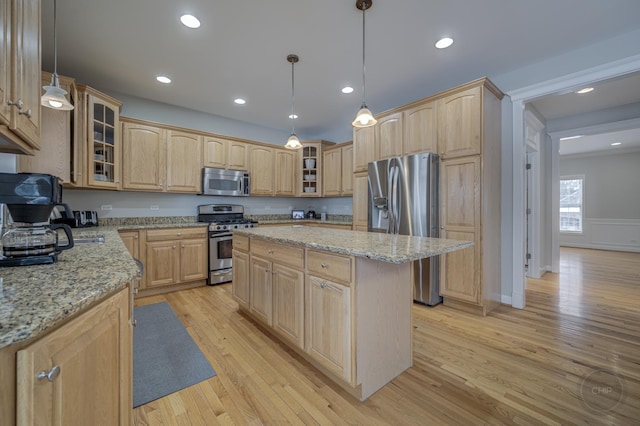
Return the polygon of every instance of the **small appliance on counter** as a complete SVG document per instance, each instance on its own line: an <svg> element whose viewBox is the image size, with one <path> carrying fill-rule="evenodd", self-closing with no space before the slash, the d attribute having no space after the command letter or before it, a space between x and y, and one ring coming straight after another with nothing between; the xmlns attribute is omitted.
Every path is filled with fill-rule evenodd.
<svg viewBox="0 0 640 426"><path fill-rule="evenodd" d="M73 216L76 223L76 227L87 227L98 226L98 216L97 211L73 211Z"/></svg>
<svg viewBox="0 0 640 426"><path fill-rule="evenodd" d="M74 244L70 227L65 224L49 224L49 219L55 204L61 203L62 193L62 187L60 179L52 175L28 173L0 173L0 203L5 203L12 220L2 236L2 256L0 256L0 266L19 266L54 263L60 251L72 248ZM68 243L63 246L58 244L58 229L62 229L67 237Z"/></svg>
<svg viewBox="0 0 640 426"><path fill-rule="evenodd" d="M314 210L309 210L306 214L306 218L309 219L316 219L316 214Z"/></svg>
<svg viewBox="0 0 640 426"><path fill-rule="evenodd" d="M50 223L63 223L73 228L77 228L98 226L98 216L96 211L72 211L67 204L63 203L54 205L50 218Z"/></svg>

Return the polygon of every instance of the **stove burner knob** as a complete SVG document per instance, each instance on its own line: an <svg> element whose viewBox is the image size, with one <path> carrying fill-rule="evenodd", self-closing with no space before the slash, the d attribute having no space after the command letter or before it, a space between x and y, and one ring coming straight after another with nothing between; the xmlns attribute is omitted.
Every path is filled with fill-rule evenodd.
<svg viewBox="0 0 640 426"><path fill-rule="evenodd" d="M221 229L221 227L222 226L218 225L216 227L217 230Z"/></svg>
<svg viewBox="0 0 640 426"><path fill-rule="evenodd" d="M228 229L228 226L227 225L223 225L222 228L224 230Z"/></svg>

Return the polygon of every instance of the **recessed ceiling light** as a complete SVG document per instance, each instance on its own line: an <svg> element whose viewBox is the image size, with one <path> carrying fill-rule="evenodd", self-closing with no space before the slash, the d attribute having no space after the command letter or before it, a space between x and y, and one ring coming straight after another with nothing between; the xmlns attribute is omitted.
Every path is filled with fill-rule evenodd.
<svg viewBox="0 0 640 426"><path fill-rule="evenodd" d="M343 88L342 87L341 92L345 94L349 94L353 92L354 91L353 87L349 86L347 86Z"/></svg>
<svg viewBox="0 0 640 426"><path fill-rule="evenodd" d="M621 142L615 142L610 144L612 145L610 146L617 146L621 145Z"/></svg>
<svg viewBox="0 0 640 426"><path fill-rule="evenodd" d="M242 98L236 98L234 101L236 104L243 105L246 103L246 100Z"/></svg>
<svg viewBox="0 0 640 426"><path fill-rule="evenodd" d="M594 90L594 88L592 87L588 87L577 91L576 93L581 94L585 94L590 92Z"/></svg>
<svg viewBox="0 0 640 426"><path fill-rule="evenodd" d="M167 84L171 83L172 80L166 76L160 75L156 77L156 79L157 81L162 83Z"/></svg>
<svg viewBox="0 0 640 426"><path fill-rule="evenodd" d="M181 16L180 20L182 24L190 28L199 28L200 26L200 22L195 16L187 14Z"/></svg>
<svg viewBox="0 0 640 426"><path fill-rule="evenodd" d="M583 135L575 135L577 136L572 136L560 138L561 141L575 139L583 137Z"/></svg>
<svg viewBox="0 0 640 426"><path fill-rule="evenodd" d="M297 119L298 117L298 115L296 114L290 114L288 118L291 119Z"/></svg>
<svg viewBox="0 0 640 426"><path fill-rule="evenodd" d="M452 45L453 43L453 39L446 37L439 40L435 43L435 47L439 49L443 49L448 47Z"/></svg>

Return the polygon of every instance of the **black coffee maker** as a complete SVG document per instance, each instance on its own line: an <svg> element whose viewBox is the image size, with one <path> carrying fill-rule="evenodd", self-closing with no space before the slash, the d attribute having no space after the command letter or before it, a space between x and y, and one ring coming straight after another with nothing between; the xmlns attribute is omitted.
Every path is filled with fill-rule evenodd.
<svg viewBox="0 0 640 426"><path fill-rule="evenodd" d="M9 173L0 173L0 203L6 204L13 223L9 225L1 237L2 245L2 255L0 259L0 266L19 266L51 263L55 262L60 251L73 248L73 239L70 227L64 224L49 224L49 218L54 206L62 201L62 188L61 181L58 177L46 174L22 173L15 174ZM62 229L67 237L68 243L64 245L58 245L58 229Z"/></svg>

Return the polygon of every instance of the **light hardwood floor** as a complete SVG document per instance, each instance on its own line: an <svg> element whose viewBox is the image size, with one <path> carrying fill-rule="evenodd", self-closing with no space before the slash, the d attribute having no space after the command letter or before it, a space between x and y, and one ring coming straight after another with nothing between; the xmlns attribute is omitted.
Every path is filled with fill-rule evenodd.
<svg viewBox="0 0 640 426"><path fill-rule="evenodd" d="M168 301L217 372L216 377L133 410L136 425L295 424L425 425L534 424L640 424L640 254L562 248L559 274L546 274L541 280L529 280L527 288L527 308L523 310L502 306L483 318L450 309L441 305L434 308L414 305L414 366L362 403L351 397L251 321L237 313L237 305L231 300L229 284L192 289L138 300L137 305Z"/></svg>

